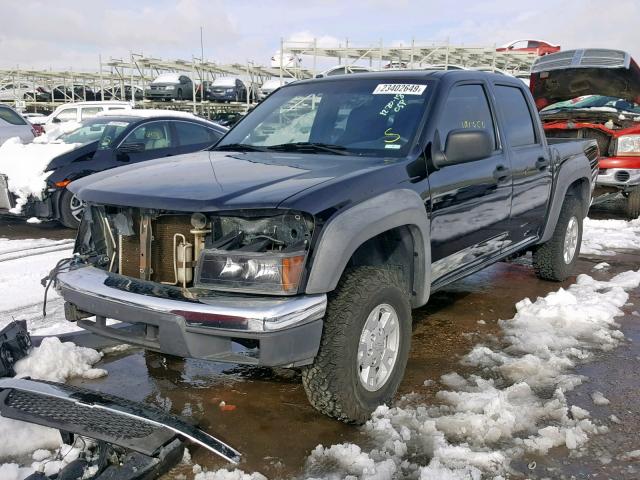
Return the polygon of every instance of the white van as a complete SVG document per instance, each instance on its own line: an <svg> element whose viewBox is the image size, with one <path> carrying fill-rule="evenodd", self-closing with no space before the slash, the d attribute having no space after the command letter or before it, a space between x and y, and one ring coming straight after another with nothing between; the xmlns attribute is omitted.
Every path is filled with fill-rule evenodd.
<svg viewBox="0 0 640 480"><path fill-rule="evenodd" d="M90 101L86 102L78 102L65 104L58 107L48 117L32 119L32 123L43 124L46 131L53 126L57 126L62 123L71 122L79 122L96 116L99 112L118 110L131 110L132 106L129 102L117 101Z"/></svg>

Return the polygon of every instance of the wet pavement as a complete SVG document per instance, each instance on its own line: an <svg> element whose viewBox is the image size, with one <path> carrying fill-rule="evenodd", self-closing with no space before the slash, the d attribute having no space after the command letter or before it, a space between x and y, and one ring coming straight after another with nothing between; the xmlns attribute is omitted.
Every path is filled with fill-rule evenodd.
<svg viewBox="0 0 640 480"><path fill-rule="evenodd" d="M244 367L168 357L139 350L130 350L121 354L106 356L102 366L110 372L104 379L83 382L84 386L163 406L174 413L194 418L207 431L224 439L245 454L240 468L246 471L259 471L270 478L287 478L300 474L311 450L318 444L330 445L347 441L367 447L369 440L360 429L333 421L319 414L308 405L298 374L294 371ZM473 371L458 364L460 358L487 335L498 334L497 320L511 318L515 312L514 304L527 296L533 299L575 282L574 276L562 284L539 281L525 258L515 263L500 263L454 284L434 294L428 306L414 311L414 329L411 354L399 395L415 392L423 403L435 402L435 393L445 387L438 382L441 375L455 371L462 374ZM631 313L640 309L640 292L634 292L624 318L619 319L628 342L612 352L597 355L596 360L580 367L577 373L587 375L590 380L567 395L570 401L586 408L602 423L611 427L611 434L593 437L583 457L570 459L568 449L557 448L544 458L527 457L515 463L513 467L531 478L571 478L640 478L640 464L631 473L627 470L634 465L616 457L640 447L640 316ZM620 271L639 268L640 252L631 252L606 259L612 266L607 272L594 272L592 267L602 259L580 259L577 273L586 273L604 281ZM192 448L193 461L210 470L226 466L201 449ZM594 407L588 394L597 389L612 401L610 406ZM192 475L190 466L180 466L165 478L175 478L180 474ZM615 414L623 423L614 425L607 417ZM428 386L424 385L425 380L435 380Z"/></svg>
<svg viewBox="0 0 640 480"><path fill-rule="evenodd" d="M331 420L318 413L308 403L297 371L245 367L169 357L135 348L106 356L99 367L109 370L106 378L75 382L90 388L161 406L177 414L192 418L206 431L225 440L244 454L240 468L247 472L258 471L270 478L288 478L302 474L308 454L319 444L328 445L345 442L371 447L370 440L361 429ZM526 297L533 299L575 282L574 276L562 284L541 281L534 276L529 259L525 257L512 263L500 263L453 284L433 295L428 305L415 311L411 354L399 395L415 392L422 403L435 402L435 393L445 387L438 382L441 375L455 371L462 374L474 371L459 364L460 357L482 340L500 332L496 321L513 317L516 303ZM616 350L597 354L594 360L579 367L576 373L586 375L589 380L566 395L570 402L586 408L599 423L610 427L610 433L593 437L582 452L570 452L565 448L552 449L545 457L528 456L513 462L513 478L593 478L640 479L640 462L621 459L624 453L640 448L640 305L640 290L632 291L624 316L617 319L627 339ZM640 267L640 250L603 258L580 258L576 273L586 273L597 279L605 280L622 271ZM0 231L14 238L68 238L73 232L48 224L35 226L0 219ZM190 447L193 461L210 470L228 466L200 448ZM192 466L180 465L163 478L192 478ZM604 406L593 405L590 395L597 389L612 402ZM603 271L593 271L594 264L607 261L612 267ZM610 415L615 415L621 423L611 422ZM434 380L427 387L424 380Z"/></svg>

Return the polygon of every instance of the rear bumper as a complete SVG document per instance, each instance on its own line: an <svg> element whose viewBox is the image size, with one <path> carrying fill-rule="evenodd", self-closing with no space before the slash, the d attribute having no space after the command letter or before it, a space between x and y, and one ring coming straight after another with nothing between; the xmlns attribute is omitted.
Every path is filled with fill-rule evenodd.
<svg viewBox="0 0 640 480"><path fill-rule="evenodd" d="M90 266L83 266L58 274L55 287L67 303L65 309L68 319L78 321L78 325L96 334L145 348L177 356L255 365L276 366L297 366L311 363L318 351L322 329L322 321L326 308L326 294L283 298L216 295L195 300L181 297L180 289L113 274ZM122 330L105 325L107 317L132 325L131 329ZM96 320L78 319L92 315L96 315Z"/></svg>

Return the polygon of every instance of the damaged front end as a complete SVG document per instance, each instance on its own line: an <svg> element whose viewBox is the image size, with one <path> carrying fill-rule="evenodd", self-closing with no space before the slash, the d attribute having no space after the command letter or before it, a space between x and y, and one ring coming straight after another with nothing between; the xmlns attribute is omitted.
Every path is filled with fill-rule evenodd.
<svg viewBox="0 0 640 480"><path fill-rule="evenodd" d="M564 139L571 138L596 140L600 151L599 170L594 193L594 203L602 202L621 193L626 196L640 187L640 68L630 55L623 51L603 49L581 49L558 52L537 59L531 70L531 88L547 137Z"/></svg>
<svg viewBox="0 0 640 480"><path fill-rule="evenodd" d="M326 303L326 295L303 295L303 284L314 224L312 217L303 213L283 210L263 210L215 213L186 213L97 205L88 205L77 236L74 265L56 275L56 287L66 301L65 311L68 319L95 333L173 355L242 363L287 366L309 363L317 353ZM128 323L126 330L106 326L106 317Z"/></svg>

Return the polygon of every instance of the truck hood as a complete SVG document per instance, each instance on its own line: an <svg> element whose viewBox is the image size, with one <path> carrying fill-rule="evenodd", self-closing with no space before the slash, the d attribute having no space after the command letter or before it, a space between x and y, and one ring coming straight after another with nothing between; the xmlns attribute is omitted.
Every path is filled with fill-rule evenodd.
<svg viewBox="0 0 640 480"><path fill-rule="evenodd" d="M89 203L192 212L249 208L275 208L288 197L319 184L355 171L379 168L382 159L344 156L259 152L226 152L204 151L190 154L149 161L101 172L72 182L68 188L80 198Z"/></svg>
<svg viewBox="0 0 640 480"><path fill-rule="evenodd" d="M538 108L541 109L551 104L585 95L600 95L618 98L633 102L640 103L640 69L637 64L628 53L614 50L596 49L569 50L543 56L536 60L531 70L530 87Z"/></svg>

